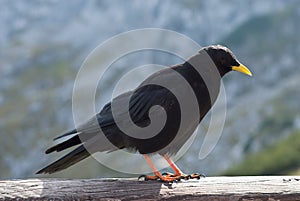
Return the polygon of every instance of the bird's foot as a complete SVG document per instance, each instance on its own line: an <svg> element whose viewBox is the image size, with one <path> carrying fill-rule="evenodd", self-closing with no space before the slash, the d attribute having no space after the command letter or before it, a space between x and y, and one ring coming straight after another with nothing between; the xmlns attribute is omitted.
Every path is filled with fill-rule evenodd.
<svg viewBox="0 0 300 201"><path fill-rule="evenodd" d="M163 176L170 177L175 177L180 179L178 180L183 179L187 180L192 179L200 179L201 177L205 177L205 175L203 174L194 173L192 174L176 173L176 174L165 172L167 173L162 173Z"/></svg>
<svg viewBox="0 0 300 201"><path fill-rule="evenodd" d="M181 179L181 177L180 176L174 177L176 176L172 177L166 176L159 175L161 176L153 175L142 175L137 178L139 179L144 178L145 181L154 180L156 180L164 182L169 182L180 181Z"/></svg>
<svg viewBox="0 0 300 201"><path fill-rule="evenodd" d="M144 178L145 181L152 180L157 180L160 178L158 176L154 175L140 175L138 178L139 181L141 178Z"/></svg>
<svg viewBox="0 0 300 201"><path fill-rule="evenodd" d="M188 175L183 173L177 174L168 173L164 173L162 174L158 173L154 175L142 175L137 178L139 179L144 178L145 181L152 180L158 180L164 182L171 182L180 181L182 179L186 180L193 179L200 179L202 177L206 177L202 174L192 174Z"/></svg>

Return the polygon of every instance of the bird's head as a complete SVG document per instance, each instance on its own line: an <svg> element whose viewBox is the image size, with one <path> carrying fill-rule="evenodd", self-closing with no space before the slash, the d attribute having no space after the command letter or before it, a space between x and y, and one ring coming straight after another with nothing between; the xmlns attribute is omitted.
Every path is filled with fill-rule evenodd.
<svg viewBox="0 0 300 201"><path fill-rule="evenodd" d="M219 45L213 45L211 46L210 46L203 48L208 54L214 62L217 67L219 72L220 72L221 76L225 75L228 72L232 71L232 70L241 72L250 76L252 76L252 74L250 70L245 66L239 62L233 53L226 47Z"/></svg>

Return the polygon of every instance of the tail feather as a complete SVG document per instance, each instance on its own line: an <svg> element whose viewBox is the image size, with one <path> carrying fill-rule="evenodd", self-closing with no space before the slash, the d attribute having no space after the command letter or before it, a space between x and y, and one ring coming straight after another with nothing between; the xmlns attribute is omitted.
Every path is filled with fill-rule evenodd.
<svg viewBox="0 0 300 201"><path fill-rule="evenodd" d="M77 135L67 140L52 147L51 147L44 152L47 154L48 154L55 151L59 152L63 150L79 144L81 143L81 140L79 136Z"/></svg>
<svg viewBox="0 0 300 201"><path fill-rule="evenodd" d="M90 154L85 148L82 144L81 146L80 146L71 152L61 158L53 163L42 169L37 172L36 174L40 174L44 173L45 174L49 174L66 169L67 168L84 159L91 155Z"/></svg>
<svg viewBox="0 0 300 201"><path fill-rule="evenodd" d="M67 132L62 135L59 136L53 139L55 140L65 137L69 135L76 134L77 132L77 130L75 129L72 130Z"/></svg>

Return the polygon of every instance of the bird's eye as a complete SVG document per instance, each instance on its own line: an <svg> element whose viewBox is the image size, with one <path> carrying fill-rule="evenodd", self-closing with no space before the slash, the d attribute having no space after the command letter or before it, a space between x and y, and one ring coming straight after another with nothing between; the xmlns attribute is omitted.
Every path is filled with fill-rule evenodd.
<svg viewBox="0 0 300 201"><path fill-rule="evenodd" d="M220 61L221 65L226 65L226 59L225 58L221 58Z"/></svg>

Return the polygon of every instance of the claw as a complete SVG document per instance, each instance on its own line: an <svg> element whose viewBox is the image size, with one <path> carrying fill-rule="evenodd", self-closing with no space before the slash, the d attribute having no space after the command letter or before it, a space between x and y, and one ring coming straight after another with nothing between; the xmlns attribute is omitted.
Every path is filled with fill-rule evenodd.
<svg viewBox="0 0 300 201"><path fill-rule="evenodd" d="M189 175L191 179L201 179L201 177L205 178L205 175L203 174L194 173L194 174Z"/></svg>
<svg viewBox="0 0 300 201"><path fill-rule="evenodd" d="M196 173L188 175L186 174L177 175L175 174L169 173L165 172L167 173L162 173L161 176L153 175L140 175L138 178L139 181L142 178L144 178L145 181L152 180L159 180L163 182L168 182L181 181L182 179L186 180L193 179L201 179L201 177L205 177L205 175Z"/></svg>
<svg viewBox="0 0 300 201"><path fill-rule="evenodd" d="M145 178L143 179L146 180L146 176L148 175L140 175L138 178L139 181L141 178Z"/></svg>
<svg viewBox="0 0 300 201"><path fill-rule="evenodd" d="M141 178L144 178L144 181L153 180L157 180L160 178L158 176L154 175L140 175L138 178L139 181Z"/></svg>
<svg viewBox="0 0 300 201"><path fill-rule="evenodd" d="M188 180L192 177L190 175L182 174L180 177L180 178L186 180Z"/></svg>
<svg viewBox="0 0 300 201"><path fill-rule="evenodd" d="M185 176L180 176L178 177L181 181L181 179L185 179Z"/></svg>

